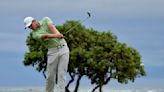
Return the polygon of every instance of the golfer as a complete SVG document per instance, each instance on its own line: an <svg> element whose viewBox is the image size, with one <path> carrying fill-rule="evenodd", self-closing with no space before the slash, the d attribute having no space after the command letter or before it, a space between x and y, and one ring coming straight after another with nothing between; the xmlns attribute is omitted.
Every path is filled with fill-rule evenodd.
<svg viewBox="0 0 164 92"><path fill-rule="evenodd" d="M39 41L43 41L45 45L48 49L47 58L48 56L47 65L47 73L46 88L46 92L54 92L55 88L59 89L58 90L57 92L65 92L65 78L67 70L67 68L69 60L69 49L65 40L64 41L64 36L59 32L53 24L53 21L48 17L44 17L42 20L38 21L32 17L26 17L24 20L25 28L28 28L32 30L32 37L37 40Z"/></svg>

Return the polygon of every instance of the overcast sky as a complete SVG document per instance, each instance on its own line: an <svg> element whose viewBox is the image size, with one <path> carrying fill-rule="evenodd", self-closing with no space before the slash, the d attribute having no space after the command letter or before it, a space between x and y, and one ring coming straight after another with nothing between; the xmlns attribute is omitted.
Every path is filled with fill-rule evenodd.
<svg viewBox="0 0 164 92"><path fill-rule="evenodd" d="M0 0L0 28L1 26L0 35L0 87L18 87L41 86L45 86L45 81L41 74L35 71L35 69L31 67L24 67L22 62L24 57L24 53L28 50L25 41L27 36L30 31L28 30L24 30L23 19L27 16L31 16L39 20L45 16L49 16L53 20L55 25L62 25L65 21L70 20L79 20L83 19L87 16L85 12L90 11L92 15L91 19L82 24L88 28L92 28L101 31L106 31L110 30L117 36L119 41L137 49L140 53L142 57L142 62L144 63L147 76L136 79L135 83L130 83L127 85L121 85L116 82L117 81L113 81L106 87L115 88L162 88L162 85L164 85L164 41L164 26L164 0ZM81 85L85 86L89 81L85 78Z"/></svg>

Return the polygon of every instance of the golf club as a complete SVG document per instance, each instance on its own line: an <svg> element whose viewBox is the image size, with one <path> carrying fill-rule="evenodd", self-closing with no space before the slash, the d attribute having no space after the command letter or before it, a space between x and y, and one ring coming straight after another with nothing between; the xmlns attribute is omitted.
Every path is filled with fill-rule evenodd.
<svg viewBox="0 0 164 92"><path fill-rule="evenodd" d="M70 32L80 24L84 22L91 17L91 13L89 12L87 12L87 16L88 15L85 19L81 21L77 24L64 33L64 35L69 33Z"/></svg>

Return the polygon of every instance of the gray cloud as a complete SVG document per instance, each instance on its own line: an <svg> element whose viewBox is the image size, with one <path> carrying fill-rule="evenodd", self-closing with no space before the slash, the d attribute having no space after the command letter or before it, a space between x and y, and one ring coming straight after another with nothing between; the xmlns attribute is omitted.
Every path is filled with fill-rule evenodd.
<svg viewBox="0 0 164 92"><path fill-rule="evenodd" d="M19 54L23 52L23 54L26 50L27 52L26 42L25 44L26 34L18 35L19 34L9 33L4 33L0 32L0 44L1 42L0 51L2 53L12 53Z"/></svg>
<svg viewBox="0 0 164 92"><path fill-rule="evenodd" d="M164 11L163 7L164 1L162 0L100 0L102 1L98 0L68 0L70 1L64 0L48 0L44 1L34 0L11 0L13 1L6 0L2 0L0 4L1 9L6 10L11 9L10 11L25 11L46 12L66 12L64 13L84 11L90 10L99 13L106 14L110 14L120 16L120 14L126 16L131 16L129 15L138 16L147 16L158 15L159 13L164 15L164 13L161 13Z"/></svg>

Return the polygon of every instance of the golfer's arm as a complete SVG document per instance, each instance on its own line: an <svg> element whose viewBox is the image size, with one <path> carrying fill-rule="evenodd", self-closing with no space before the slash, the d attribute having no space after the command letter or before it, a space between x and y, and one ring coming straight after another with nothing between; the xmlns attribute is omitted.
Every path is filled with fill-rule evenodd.
<svg viewBox="0 0 164 92"><path fill-rule="evenodd" d="M58 38L57 34L42 34L41 37L42 39L51 38Z"/></svg>
<svg viewBox="0 0 164 92"><path fill-rule="evenodd" d="M54 34L60 34L60 33L52 23L48 24L48 27L50 31Z"/></svg>
<svg viewBox="0 0 164 92"><path fill-rule="evenodd" d="M40 37L43 39L50 38L58 38L58 36L60 33L52 23L48 24L48 27L52 34L44 34Z"/></svg>

